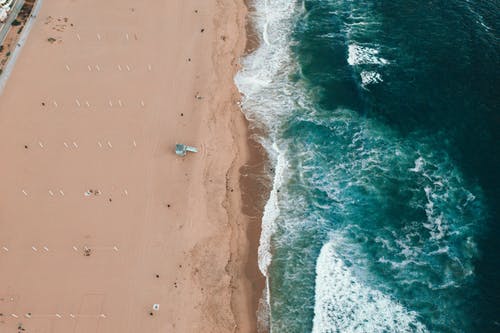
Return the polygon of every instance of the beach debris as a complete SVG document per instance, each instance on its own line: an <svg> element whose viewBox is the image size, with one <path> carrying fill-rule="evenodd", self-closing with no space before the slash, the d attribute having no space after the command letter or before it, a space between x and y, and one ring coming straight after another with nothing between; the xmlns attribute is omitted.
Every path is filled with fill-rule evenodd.
<svg viewBox="0 0 500 333"><path fill-rule="evenodd" d="M189 146L182 144L176 144L175 149L175 153L179 156L183 157L185 156L187 152L191 152L196 153L198 152L197 148L190 146Z"/></svg>
<svg viewBox="0 0 500 333"><path fill-rule="evenodd" d="M201 32L202 34L205 30L203 27L201 30Z"/></svg>
<svg viewBox="0 0 500 333"><path fill-rule="evenodd" d="M91 255L92 251L91 249L86 246L84 246L83 253L83 255L87 257Z"/></svg>
<svg viewBox="0 0 500 333"><path fill-rule="evenodd" d="M47 40L48 42L53 43L57 41L55 38L51 37L50 36Z"/></svg>
<svg viewBox="0 0 500 333"><path fill-rule="evenodd" d="M152 307L154 311L159 311L160 305L161 304L153 304L153 307Z"/></svg>
<svg viewBox="0 0 500 333"><path fill-rule="evenodd" d="M92 195L95 195L96 196L101 194L100 190L94 189L90 189L85 192L84 193L85 196L88 197Z"/></svg>
<svg viewBox="0 0 500 333"><path fill-rule="evenodd" d="M195 97L196 99L201 100L203 98L198 91L195 95Z"/></svg>
<svg viewBox="0 0 500 333"><path fill-rule="evenodd" d="M161 276L158 274L156 274L155 277L158 278Z"/></svg>

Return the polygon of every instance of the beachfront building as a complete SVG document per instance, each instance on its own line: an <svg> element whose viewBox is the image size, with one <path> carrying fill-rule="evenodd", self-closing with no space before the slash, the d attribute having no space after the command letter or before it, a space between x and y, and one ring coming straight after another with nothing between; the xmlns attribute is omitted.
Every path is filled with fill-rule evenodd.
<svg viewBox="0 0 500 333"><path fill-rule="evenodd" d="M0 0L0 22L4 22L6 20L11 9L11 6L14 1L15 0Z"/></svg>

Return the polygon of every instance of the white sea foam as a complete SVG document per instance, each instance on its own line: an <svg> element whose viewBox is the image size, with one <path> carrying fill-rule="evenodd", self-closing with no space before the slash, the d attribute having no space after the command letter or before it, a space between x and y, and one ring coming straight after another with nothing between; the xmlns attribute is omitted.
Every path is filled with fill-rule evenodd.
<svg viewBox="0 0 500 333"><path fill-rule="evenodd" d="M389 61L379 56L380 51L374 48L362 46L360 45L352 44L348 46L348 62L351 66L371 64L374 65L385 65L389 64Z"/></svg>
<svg viewBox="0 0 500 333"><path fill-rule="evenodd" d="M380 74L374 71L362 71L360 75L362 80L362 86L365 87L368 85L377 83L382 82L383 82L383 80Z"/></svg>
<svg viewBox="0 0 500 333"><path fill-rule="evenodd" d="M273 146L274 151L277 156L277 160L275 168L275 174L273 183L273 187L270 193L270 197L265 206L262 221L262 228L258 252L259 262L259 268L264 276L268 276L267 270L272 260L272 255L270 251L271 247L271 238L275 230L275 219L279 216L280 212L278 201L278 192L282 185L283 176L286 166L286 160L283 152L280 152L276 145Z"/></svg>
<svg viewBox="0 0 500 333"><path fill-rule="evenodd" d="M334 241L330 241L324 245L317 260L316 269L315 315L313 325L313 333L354 332L368 332L372 333L383 332L427 332L426 327L418 321L417 315L413 312L409 311L402 305L390 297L377 290L371 288L363 284L344 263L336 253Z"/></svg>

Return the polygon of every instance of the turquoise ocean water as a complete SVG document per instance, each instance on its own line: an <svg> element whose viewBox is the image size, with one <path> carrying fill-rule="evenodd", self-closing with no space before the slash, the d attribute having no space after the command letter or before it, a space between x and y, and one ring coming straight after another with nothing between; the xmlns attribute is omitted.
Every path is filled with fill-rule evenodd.
<svg viewBox="0 0 500 333"><path fill-rule="evenodd" d="M410 0L400 1L308 0L255 0L254 24L261 37L261 46L243 60L243 68L235 80L244 97L243 108L251 123L267 131L260 139L271 157L273 188L265 209L258 265L267 277L271 332L500 332L500 238L498 234L500 117L499 112L499 46L500 2L487 0Z"/></svg>

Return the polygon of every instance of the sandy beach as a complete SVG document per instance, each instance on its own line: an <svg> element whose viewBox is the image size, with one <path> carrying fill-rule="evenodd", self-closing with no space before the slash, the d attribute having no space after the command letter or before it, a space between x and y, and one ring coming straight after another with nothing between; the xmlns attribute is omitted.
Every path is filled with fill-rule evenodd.
<svg viewBox="0 0 500 333"><path fill-rule="evenodd" d="M256 330L256 309L263 283L257 267L256 254L261 212L243 205L242 197L248 199L253 187L245 175L250 160L253 167L263 164L255 155L258 149L248 144L247 124L238 106L239 94L233 82L239 59L245 49L245 5L241 0L170 0L166 1L98 0L45 0L0 99L0 153L2 157L0 195L0 332L12 332L20 326L31 332L115 333L119 332L252 332ZM173 152L176 142L196 146L199 151L180 158ZM240 177L246 178L245 194L240 187ZM159 304L159 311L153 310L153 304Z"/></svg>

